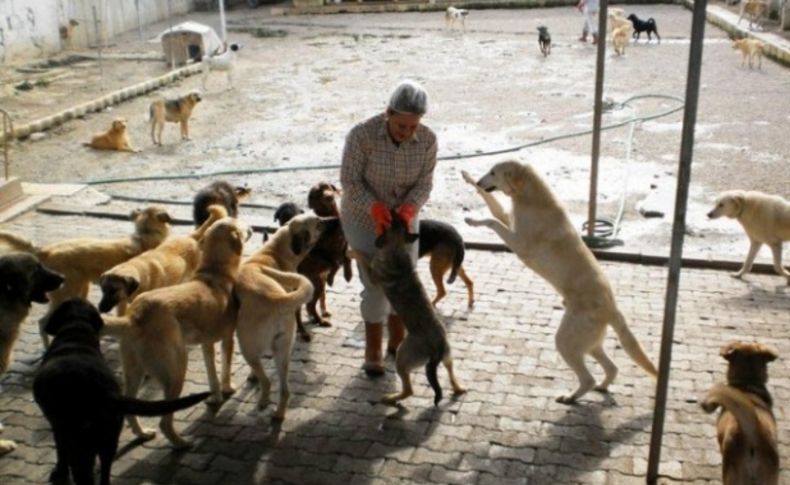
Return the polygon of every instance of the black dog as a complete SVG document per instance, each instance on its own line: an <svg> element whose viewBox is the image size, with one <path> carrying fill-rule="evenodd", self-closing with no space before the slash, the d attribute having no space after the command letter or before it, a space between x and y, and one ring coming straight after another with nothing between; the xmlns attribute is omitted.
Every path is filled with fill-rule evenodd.
<svg viewBox="0 0 790 485"><path fill-rule="evenodd" d="M49 481L67 484L70 472L76 485L94 484L93 471L97 454L101 465L100 484L110 484L111 465L116 452L125 414L156 416L169 413L192 406L208 397L210 393L206 392L168 401L143 401L122 396L120 387L115 376L105 363L100 349L99 334L103 322L96 308L83 299L75 298L65 301L55 309L45 328L54 338L33 381L33 396L52 427L57 453L57 462Z"/></svg>
<svg viewBox="0 0 790 485"><path fill-rule="evenodd" d="M654 33L658 39L659 44L661 39L657 31L657 26L655 21L652 17L644 21L640 19L634 14L630 14L627 18L632 22L634 30L632 37L638 40L642 32L646 32L648 37L648 42L652 40L651 33Z"/></svg>
<svg viewBox="0 0 790 485"><path fill-rule="evenodd" d="M541 53L546 57L550 54L551 46L551 37L548 31L548 28L544 26L538 26L537 29L539 33L538 41Z"/></svg>
<svg viewBox="0 0 790 485"><path fill-rule="evenodd" d="M294 203L290 202L287 202L280 205L276 210L274 214L274 220L278 222L282 226L296 216L304 213L304 210L299 207Z"/></svg>
<svg viewBox="0 0 790 485"><path fill-rule="evenodd" d="M450 275L447 280L447 284L452 284L459 275L467 287L468 299L468 308L472 307L474 303L474 285L472 281L467 275L462 265L464 260L465 254L464 240L458 231L450 224L432 219L421 219L419 223L419 247L418 254L420 258L426 255L430 255L430 270L437 292L432 302L435 307L439 301L446 296L446 290L443 283L443 277L450 269Z"/></svg>
<svg viewBox="0 0 790 485"><path fill-rule="evenodd" d="M239 202L248 197L251 191L249 188L240 186L235 187L225 181L216 181L202 189L197 193L193 201L193 218L195 223L195 227L198 227L210 217L208 210L208 206L216 204L224 206L229 216L234 218L238 216L238 210Z"/></svg>

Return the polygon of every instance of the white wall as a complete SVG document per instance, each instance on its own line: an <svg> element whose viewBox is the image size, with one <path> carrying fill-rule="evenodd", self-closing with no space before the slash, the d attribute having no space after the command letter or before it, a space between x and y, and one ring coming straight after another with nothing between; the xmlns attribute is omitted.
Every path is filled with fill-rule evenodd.
<svg viewBox="0 0 790 485"><path fill-rule="evenodd" d="M0 63L38 57L60 51L63 47L63 42L60 37L60 26L67 24L69 19L75 19L79 24L73 31L72 45L76 48L83 48L96 43L95 27L93 20L93 7L96 7L97 15L101 21L100 28L106 42L114 36L138 27L137 3L139 5L141 21L145 25L163 20L168 17L168 0L0 0ZM173 15L187 13L194 8L194 0L169 0Z"/></svg>

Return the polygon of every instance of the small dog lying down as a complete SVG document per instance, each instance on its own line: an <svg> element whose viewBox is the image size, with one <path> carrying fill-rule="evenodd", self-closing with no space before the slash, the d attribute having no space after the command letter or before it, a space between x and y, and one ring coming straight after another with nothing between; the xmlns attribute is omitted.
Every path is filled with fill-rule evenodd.
<svg viewBox="0 0 790 485"><path fill-rule="evenodd" d="M764 53L765 45L763 42L757 39L745 38L744 39L734 40L731 47L736 50L740 50L742 54L742 62L741 67L744 67L748 58L748 64L750 69L753 68L753 62L756 58L758 66L758 69L761 69L762 58Z"/></svg>
<svg viewBox="0 0 790 485"><path fill-rule="evenodd" d="M120 387L114 374L106 364L100 349L99 334L103 322L97 310L84 299L74 298L65 301L55 309L45 328L54 338L34 378L33 387L34 398L52 427L57 455L56 465L50 476L50 481L57 483L68 482L70 474L77 485L92 484L95 460L98 454L101 469L100 484L109 485L111 466L116 453L125 414L156 416L191 407L209 396L207 392L167 401L144 401L122 396Z"/></svg>
<svg viewBox="0 0 790 485"><path fill-rule="evenodd" d="M193 200L193 219L196 227L201 226L210 216L209 206L217 204L224 206L228 216L234 218L238 217L238 211L239 203L248 198L252 190L245 186L234 186L223 180L212 182L212 183L198 191Z"/></svg>
<svg viewBox="0 0 790 485"><path fill-rule="evenodd" d="M474 283L467 275L463 267L463 262L465 255L464 242L460 234L453 226L444 222L428 219L421 219L419 223L419 258L430 254L430 270L437 292L432 304L436 306L438 302L446 296L446 291L442 280L447 271L451 271L446 283L452 284L459 275L467 289L468 298L467 303L468 308L472 308L474 304Z"/></svg>
<svg viewBox="0 0 790 485"><path fill-rule="evenodd" d="M632 36L638 41L642 32L646 32L648 37L648 42L652 40L651 33L655 34L660 44L661 38L657 31L657 26L656 22L652 17L645 20L640 20L635 14L631 14L626 18L632 21L634 31Z"/></svg>
<svg viewBox="0 0 790 485"><path fill-rule="evenodd" d="M551 37L548 31L548 28L544 26L538 26L537 29L539 33L538 39L540 51L546 58L550 54L551 46Z"/></svg>
<svg viewBox="0 0 790 485"><path fill-rule="evenodd" d="M109 130L103 133L95 135L92 139L90 143L84 143L83 145L102 150L112 150L133 152L135 153L141 151L131 146L128 138L127 123L127 119L118 117L114 119Z"/></svg>
<svg viewBox="0 0 790 485"><path fill-rule="evenodd" d="M744 264L740 270L732 276L739 278L750 271L755 258L762 245L766 244L770 247L773 254L774 269L780 275L786 277L790 286L790 272L782 266L782 247L783 241L790 241L790 202L777 195L771 195L755 191L735 190L722 193L717 199L714 208L706 215L711 219L722 217L735 218L742 226L750 242L750 247Z"/></svg>
<svg viewBox="0 0 790 485"><path fill-rule="evenodd" d="M457 382L453 369L453 360L444 325L437 315L421 282L418 277L407 248L417 240L418 235L408 233L408 228L400 219L396 212L392 210L392 225L375 241L378 250L371 260L358 254L362 264L368 267L372 279L380 284L393 309L401 318L407 330L407 335L398 348L396 354L396 369L402 383L402 392L384 396L382 403L394 404L413 395L413 390L410 378L411 372L418 367L425 366L427 377L434 392L434 403L438 404L442 397L442 390L437 378L437 368L440 362L446 367L454 394L460 394L467 391Z"/></svg>
<svg viewBox="0 0 790 485"><path fill-rule="evenodd" d="M229 86L233 89L233 79L232 75L235 67L237 54L243 45L236 43L232 43L222 52L211 55L202 59L202 89L206 90L206 82L210 71L225 71L227 74L227 81Z"/></svg>
<svg viewBox="0 0 790 485"><path fill-rule="evenodd" d="M776 424L772 411L772 398L766 387L768 377L766 365L777 358L777 354L772 350L758 343L732 342L723 347L720 353L729 363L727 374L727 384L715 384L701 404L706 412L711 413L721 406L722 410L717 421L717 436L723 460L723 485L733 485L757 484L764 485L779 485L779 457Z"/></svg>
<svg viewBox="0 0 790 485"><path fill-rule="evenodd" d="M469 15L469 11L465 9L461 9L451 6L446 9L445 15L445 23L448 28L452 28L456 22L460 23L461 27L465 30L465 18Z"/></svg>

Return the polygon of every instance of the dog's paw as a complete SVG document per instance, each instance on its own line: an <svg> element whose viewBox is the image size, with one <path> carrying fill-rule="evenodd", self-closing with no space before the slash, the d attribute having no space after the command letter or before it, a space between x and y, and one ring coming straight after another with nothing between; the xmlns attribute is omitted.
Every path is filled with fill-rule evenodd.
<svg viewBox="0 0 790 485"><path fill-rule="evenodd" d="M311 342L312 338L312 334L308 331L307 330L301 331L301 330L298 332L301 339L305 342Z"/></svg>
<svg viewBox="0 0 790 485"><path fill-rule="evenodd" d="M558 403L570 405L576 403L576 399L571 396L560 396L554 400Z"/></svg>
<svg viewBox="0 0 790 485"><path fill-rule="evenodd" d="M154 429L146 428L142 428L139 433L135 433L136 437L144 441L149 441L155 438L156 436L156 432Z"/></svg>
<svg viewBox="0 0 790 485"><path fill-rule="evenodd" d="M10 453L15 450L17 446L16 446L15 442L8 440L0 440L0 456Z"/></svg>
<svg viewBox="0 0 790 485"><path fill-rule="evenodd" d="M470 226L475 227L477 227L485 225L485 221L471 218L467 217L468 218L464 218L465 223Z"/></svg>
<svg viewBox="0 0 790 485"><path fill-rule="evenodd" d="M743 273L739 272L735 273L730 273L730 276L736 279L742 279L743 275Z"/></svg>
<svg viewBox="0 0 790 485"><path fill-rule="evenodd" d="M464 181L474 186L478 185L477 184L473 177L466 171L462 169L461 174Z"/></svg>
<svg viewBox="0 0 790 485"><path fill-rule="evenodd" d="M593 389L597 392L607 394L609 393L608 386L600 385L597 386Z"/></svg>
<svg viewBox="0 0 790 485"><path fill-rule="evenodd" d="M222 386L222 391L223 400L225 400L231 396L237 391L236 387L231 383Z"/></svg>

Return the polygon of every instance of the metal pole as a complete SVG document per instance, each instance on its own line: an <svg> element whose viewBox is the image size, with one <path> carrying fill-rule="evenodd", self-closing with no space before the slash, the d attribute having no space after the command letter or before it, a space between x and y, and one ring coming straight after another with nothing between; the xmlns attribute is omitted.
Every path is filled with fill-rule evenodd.
<svg viewBox="0 0 790 485"><path fill-rule="evenodd" d="M103 68L102 49L103 43L99 25L100 21L97 12L96 6L93 4L92 9L95 31L98 53L98 62L100 73L100 90L104 91Z"/></svg>
<svg viewBox="0 0 790 485"><path fill-rule="evenodd" d="M588 237L594 237L596 224L598 168L600 151L600 142L602 121L602 102L604 78L606 34L608 0L600 0L599 11L597 43L596 70L593 127L592 152L588 209Z"/></svg>
<svg viewBox="0 0 790 485"><path fill-rule="evenodd" d="M227 46L226 30L225 9L225 4L224 0L219 0L220 24L221 22L221 38L224 44Z"/></svg>
<svg viewBox="0 0 790 485"><path fill-rule="evenodd" d="M140 41L144 41L144 38L141 13L139 4L141 0L135 0L135 5L137 16L138 30Z"/></svg>
<svg viewBox="0 0 790 485"><path fill-rule="evenodd" d="M173 38L172 10L171 0L167 0L168 11L168 15L169 29L170 37ZM172 42L168 43L171 60L171 70L175 70L175 54L173 44Z"/></svg>
<svg viewBox="0 0 790 485"><path fill-rule="evenodd" d="M685 222L693 153L694 137L699 91L707 0L695 0L694 5L683 123L673 227L663 325L655 404L647 473L647 483L653 485L657 482L665 415L672 346L685 230Z"/></svg>
<svg viewBox="0 0 790 485"><path fill-rule="evenodd" d="M0 114L2 114L3 120L3 135L4 157L4 171L5 181L9 180L10 176L9 146L14 137L13 122L11 116L4 110L0 108Z"/></svg>

